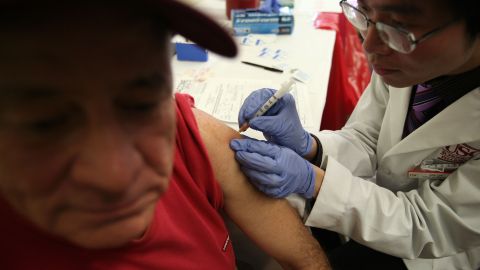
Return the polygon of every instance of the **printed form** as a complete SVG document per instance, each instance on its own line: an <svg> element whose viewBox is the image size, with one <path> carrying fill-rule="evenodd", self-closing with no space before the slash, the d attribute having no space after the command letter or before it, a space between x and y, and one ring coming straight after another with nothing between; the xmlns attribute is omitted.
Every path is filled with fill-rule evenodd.
<svg viewBox="0 0 480 270"><path fill-rule="evenodd" d="M190 94L195 100L195 106L200 109L212 115L216 118L227 123L233 124L238 122L238 113L242 104L248 95L256 89L265 88L269 88L278 89L279 85L276 85L268 80L250 80L230 79L210 78L205 81L200 81L189 78L179 78L175 85L175 92ZM303 126L306 128L315 126L310 115L310 105L308 101L308 90L305 84L297 82L295 88L290 93L294 96L298 113Z"/></svg>

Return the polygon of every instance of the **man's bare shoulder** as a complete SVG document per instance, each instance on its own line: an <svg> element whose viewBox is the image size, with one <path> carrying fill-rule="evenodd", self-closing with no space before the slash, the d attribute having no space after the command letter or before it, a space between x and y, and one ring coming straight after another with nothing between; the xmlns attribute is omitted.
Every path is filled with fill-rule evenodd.
<svg viewBox="0 0 480 270"><path fill-rule="evenodd" d="M211 140L227 142L227 147L229 141L234 138L239 138L242 136L235 130L234 130L222 122L211 115L197 108L192 108L193 112L195 116L202 138L206 141Z"/></svg>
<svg viewBox="0 0 480 270"><path fill-rule="evenodd" d="M227 191L229 186L230 188L235 181L231 181L239 178L244 179L245 178L234 158L234 153L229 146L230 139L239 138L242 136L237 132L219 120L208 114L198 109L193 108L193 112L195 116L202 139L209 155L210 160L216 177L225 193Z"/></svg>

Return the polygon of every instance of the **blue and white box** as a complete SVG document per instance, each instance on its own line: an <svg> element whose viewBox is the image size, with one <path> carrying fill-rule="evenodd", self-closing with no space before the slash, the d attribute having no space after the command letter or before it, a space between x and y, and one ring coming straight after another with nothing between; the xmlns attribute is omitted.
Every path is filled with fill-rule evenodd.
<svg viewBox="0 0 480 270"><path fill-rule="evenodd" d="M239 36L251 34L277 34L281 35L286 34L290 34L293 32L294 24L294 17L291 12L285 13L267 13L261 12L256 9L241 9L237 10L232 10L232 24L235 35Z"/></svg>

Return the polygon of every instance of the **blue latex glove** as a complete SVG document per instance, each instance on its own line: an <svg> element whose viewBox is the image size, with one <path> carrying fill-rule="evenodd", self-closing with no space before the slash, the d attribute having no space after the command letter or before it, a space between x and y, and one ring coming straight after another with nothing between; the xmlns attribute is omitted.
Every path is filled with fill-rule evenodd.
<svg viewBox="0 0 480 270"><path fill-rule="evenodd" d="M290 149L266 142L252 139L235 139L230 142L230 146L235 152L235 157L241 166L242 170L250 180L259 190L272 197L279 198L288 196L289 194L296 193L306 198L310 198L313 196L315 184L315 176L312 165Z"/></svg>
<svg viewBox="0 0 480 270"><path fill-rule="evenodd" d="M310 152L313 146L313 139L308 132L304 131L297 112L294 97L290 94L286 94L262 116L252 118L261 106L274 94L276 90L267 88L263 88L252 92L246 99L240 109L238 118L239 126L246 122L249 122L250 127L263 133L266 139L271 142L287 147L293 150L299 155L304 156Z"/></svg>
<svg viewBox="0 0 480 270"><path fill-rule="evenodd" d="M260 11L266 13L279 13L280 5L277 0L265 0L261 6L259 8Z"/></svg>

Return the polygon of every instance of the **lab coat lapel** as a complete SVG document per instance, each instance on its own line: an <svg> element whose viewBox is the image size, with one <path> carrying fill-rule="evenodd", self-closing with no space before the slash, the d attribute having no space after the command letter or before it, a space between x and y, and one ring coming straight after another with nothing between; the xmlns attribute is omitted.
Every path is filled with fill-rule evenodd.
<svg viewBox="0 0 480 270"><path fill-rule="evenodd" d="M411 92L411 87L401 88L389 87L390 99L390 103L391 105L388 112L386 113L389 121L385 121L387 122L391 145L389 149L400 141L403 133L404 125L409 104L410 100Z"/></svg>
<svg viewBox="0 0 480 270"><path fill-rule="evenodd" d="M476 88L449 106L429 121L424 124L395 145L385 154L384 158L393 155L450 145L454 145L465 142L480 140L480 88ZM403 107L398 109L398 115L391 115L392 122L394 121L402 124L399 131L399 125L392 124L392 136L401 136L403 129L404 119L396 119L400 117L404 118L406 114Z"/></svg>

